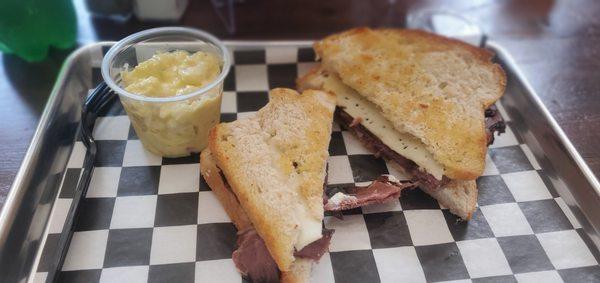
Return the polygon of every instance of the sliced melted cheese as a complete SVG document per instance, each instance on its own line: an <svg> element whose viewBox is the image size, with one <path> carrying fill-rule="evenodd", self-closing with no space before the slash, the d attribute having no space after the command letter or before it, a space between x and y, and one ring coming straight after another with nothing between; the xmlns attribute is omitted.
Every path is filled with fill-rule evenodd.
<svg viewBox="0 0 600 283"><path fill-rule="evenodd" d="M354 118L358 118L362 119L361 124L382 141L386 145L399 154L414 162L424 171L434 176L436 179L441 180L444 173L443 166L434 159L432 154L428 151L423 143L415 137L409 134L400 132L394 129L392 124L382 116L375 105L361 96L353 89L344 84L339 78L330 74L326 77L321 75L323 89L335 93L337 97L337 105Z"/></svg>
<svg viewBox="0 0 600 283"><path fill-rule="evenodd" d="M322 222L318 220L311 216L305 206L299 204L298 222L299 220L300 232L297 241L295 244L295 248L299 251L307 245L321 238L322 236Z"/></svg>

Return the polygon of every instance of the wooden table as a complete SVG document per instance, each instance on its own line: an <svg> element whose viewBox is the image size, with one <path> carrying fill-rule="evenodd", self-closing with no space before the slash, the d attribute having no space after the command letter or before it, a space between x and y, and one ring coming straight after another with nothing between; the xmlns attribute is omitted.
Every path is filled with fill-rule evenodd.
<svg viewBox="0 0 600 283"><path fill-rule="evenodd" d="M481 26L490 37L504 46L511 53L547 106L596 175L600 176L600 19L600 2L592 0L541 0L519 1L515 0L447 1L388 0L334 0L330 1L308 0L237 0L234 6L235 33L229 33L210 2L206 0L190 0L190 4L182 20L176 24L204 29L224 39L317 39L331 33L358 26L368 26L375 27L388 26L401 27L406 25L406 14L433 8L454 11L472 19ZM70 51L54 51L48 59L40 63L30 64L12 56L3 55L0 59L0 207L3 203L27 149L52 86L62 63ZM80 44L101 40L117 40L131 33L161 24L143 24L132 18L124 22L92 18L80 0L75 2L78 15L78 37Z"/></svg>

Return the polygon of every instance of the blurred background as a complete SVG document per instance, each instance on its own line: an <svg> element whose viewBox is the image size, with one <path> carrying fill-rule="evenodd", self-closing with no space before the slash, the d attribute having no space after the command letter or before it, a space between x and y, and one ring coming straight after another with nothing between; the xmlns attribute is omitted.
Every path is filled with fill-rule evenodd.
<svg viewBox="0 0 600 283"><path fill-rule="evenodd" d="M600 1L588 0L472 0L468 1L364 0L166 0L0 0L0 72L0 205L4 203L4 199L26 151L48 96L63 62L68 54L78 47L92 42L118 40L132 33L152 27L173 25L200 28L226 40L291 40L318 39L335 32L358 26L381 27L405 27L413 16L431 10L446 11L458 14L478 25L487 36L507 49L594 172L600 176L600 148L597 142L600 138L600 47Z"/></svg>

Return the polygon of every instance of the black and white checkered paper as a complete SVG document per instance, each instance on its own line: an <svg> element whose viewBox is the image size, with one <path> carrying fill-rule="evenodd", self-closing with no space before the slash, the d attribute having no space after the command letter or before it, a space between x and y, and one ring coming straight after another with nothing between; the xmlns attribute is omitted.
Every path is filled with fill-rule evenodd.
<svg viewBox="0 0 600 283"><path fill-rule="evenodd" d="M409 191L393 202L346 211L343 220L330 216L325 217L325 227L335 230L328 255L324 255L312 273L312 282L437 282L441 281L472 282L577 282L600 281L600 269L597 252L522 140L500 105L501 110L509 125L506 133L498 137L489 150L484 176L478 179L479 193L478 208L470 222L461 221L420 190ZM198 155L176 159L162 158L145 151L120 104L116 102L96 123L93 134L99 145L99 152L91 182L60 278L60 282L243 282L231 259L235 244L236 230L213 193L200 176ZM287 46L233 52L234 64L224 86L221 121L226 122L250 116L268 102L268 90L275 87L294 87L294 79L314 66L312 49ZM348 132L335 125L330 146L328 186L343 186L368 183L382 173L404 177L382 159L378 159ZM85 149L81 142L77 142L72 153L62 187L54 208L43 252L38 264L35 281L43 283L80 175ZM100 82L99 65L104 49L92 53L93 84Z"/></svg>

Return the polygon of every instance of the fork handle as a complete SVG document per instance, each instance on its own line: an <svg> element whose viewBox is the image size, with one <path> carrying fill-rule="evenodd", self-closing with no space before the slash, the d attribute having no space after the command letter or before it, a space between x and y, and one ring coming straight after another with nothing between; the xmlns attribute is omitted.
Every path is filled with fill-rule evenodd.
<svg viewBox="0 0 600 283"><path fill-rule="evenodd" d="M62 269L75 228L74 224L77 220L81 206L81 200L87 193L92 174L94 167L93 165L96 154L89 151L86 154L84 161L84 170L80 181L75 192L72 203L70 208L59 239L51 265L49 272L46 278L46 283L51 283L58 282L58 275Z"/></svg>

